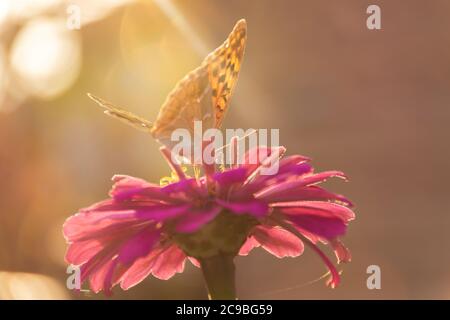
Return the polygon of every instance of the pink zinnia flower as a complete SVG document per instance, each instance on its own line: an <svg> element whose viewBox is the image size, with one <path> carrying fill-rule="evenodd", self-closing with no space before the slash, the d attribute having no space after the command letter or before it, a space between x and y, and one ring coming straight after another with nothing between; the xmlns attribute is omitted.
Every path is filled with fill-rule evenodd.
<svg viewBox="0 0 450 320"><path fill-rule="evenodd" d="M297 155L290 156L280 159L278 173L268 176L259 174L262 167L285 152L285 148L255 149L246 153L244 163L221 171L205 166L203 177L195 178L187 177L180 166L171 160L170 151L163 147L161 151L178 177L178 181L162 186L129 176L113 176L114 184L108 199L81 210L66 221L63 228L65 237L69 245L66 257L67 262L81 267L81 282L89 281L91 289L96 293L103 290L108 294L113 286L119 284L122 289L126 290L139 283L150 274L160 279L169 279L175 274L183 271L186 259L202 269L212 298L234 298L234 268L233 259L237 254L246 255L254 248L259 246L279 258L300 256L305 244L312 248L323 260L330 272L329 284L334 288L339 282L339 274L334 265L319 247L318 243L330 244L334 250L338 263L350 261L350 253L338 238L345 234L349 221L354 219L350 201L317 185L331 177L346 178L342 172L334 171L315 173L307 158ZM252 165L249 160L254 153L267 155Z"/></svg>

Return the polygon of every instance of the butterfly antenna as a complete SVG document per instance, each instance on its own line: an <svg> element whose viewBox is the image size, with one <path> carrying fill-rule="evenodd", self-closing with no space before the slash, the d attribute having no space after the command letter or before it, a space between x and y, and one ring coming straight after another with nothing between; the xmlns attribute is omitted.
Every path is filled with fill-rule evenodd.
<svg viewBox="0 0 450 320"><path fill-rule="evenodd" d="M238 137L237 142L238 142L248 137L257 132L257 130L256 129L252 129L250 132L241 137ZM215 149L216 153L218 151L224 150L223 149L227 148L232 144L230 143L227 144L219 148Z"/></svg>

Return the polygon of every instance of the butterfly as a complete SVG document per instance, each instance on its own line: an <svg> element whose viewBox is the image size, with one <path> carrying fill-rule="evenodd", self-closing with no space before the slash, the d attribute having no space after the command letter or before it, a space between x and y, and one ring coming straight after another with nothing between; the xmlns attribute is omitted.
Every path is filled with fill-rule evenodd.
<svg viewBox="0 0 450 320"><path fill-rule="evenodd" d="M247 35L247 27L245 19L241 19L235 25L232 31L223 44L207 55L199 67L190 72L176 84L175 88L170 92L162 106L156 119L153 123L146 119L125 110L91 94L87 95L105 109L104 113L120 120L136 128L149 133L158 141L169 148L172 146L171 135L174 130L182 128L186 129L193 134L194 126L194 121L202 121L202 128L220 128L224 117L229 105L229 102L238 78L245 50Z"/></svg>

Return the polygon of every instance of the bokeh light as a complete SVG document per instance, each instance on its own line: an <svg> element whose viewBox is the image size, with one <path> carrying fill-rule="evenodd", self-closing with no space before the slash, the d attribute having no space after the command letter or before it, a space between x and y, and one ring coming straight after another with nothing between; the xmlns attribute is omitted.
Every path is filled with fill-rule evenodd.
<svg viewBox="0 0 450 320"><path fill-rule="evenodd" d="M14 272L0 272L0 300L12 299L15 300L41 300L56 299L60 300L69 298L66 288L60 283L50 277L38 274Z"/></svg>
<svg viewBox="0 0 450 320"><path fill-rule="evenodd" d="M81 64L81 46L80 39L77 33L69 30L66 27L65 20L59 19L45 19L43 18L30 21L20 31L14 41L11 52L11 61L12 69L17 77L21 87L25 93L42 98L52 98L63 92L72 85L79 73Z"/></svg>
<svg viewBox="0 0 450 320"><path fill-rule="evenodd" d="M3 101L6 95L7 79L8 74L7 71L5 51L1 43L0 44L0 112L2 111Z"/></svg>

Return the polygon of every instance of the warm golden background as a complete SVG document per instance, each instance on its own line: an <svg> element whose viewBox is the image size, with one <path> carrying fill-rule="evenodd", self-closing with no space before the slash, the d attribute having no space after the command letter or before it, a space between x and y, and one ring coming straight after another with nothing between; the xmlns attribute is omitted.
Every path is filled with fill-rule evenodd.
<svg viewBox="0 0 450 320"><path fill-rule="evenodd" d="M69 31L66 26L68 0L17 1L0 0L0 298L105 298L101 295L71 295L65 288L64 240L60 231L63 221L76 210L106 197L112 174L119 173L134 175L154 181L169 172L159 153L157 144L148 136L107 118L85 94L91 92L153 120L166 95L181 77L200 63L205 53L219 45L240 17L248 21L248 44L239 82L224 127L281 128L281 142L290 152L311 156L318 170L341 169L351 177L351 183L331 182L329 188L347 195L356 203L357 220L351 225L345 241L353 253L353 262L344 267L342 286L332 291L321 282L301 286L325 273L323 265L313 253L307 251L301 258L279 260L259 250L246 257L237 259L239 297L256 299L355 298L450 299L449 196L450 38L450 1L376 1L350 0L340 1L196 0L174 1L78 0L83 24L81 30ZM128 292L116 290L113 299L207 298L199 270L188 264L185 272L168 281L149 278ZM379 4L382 10L382 31L369 31L366 27L366 9L369 4ZM366 286L366 267L372 264L380 265L382 272L382 289L370 291Z"/></svg>

